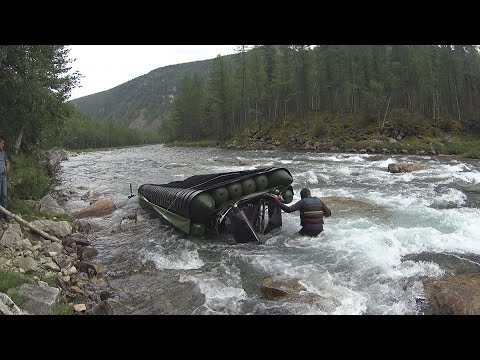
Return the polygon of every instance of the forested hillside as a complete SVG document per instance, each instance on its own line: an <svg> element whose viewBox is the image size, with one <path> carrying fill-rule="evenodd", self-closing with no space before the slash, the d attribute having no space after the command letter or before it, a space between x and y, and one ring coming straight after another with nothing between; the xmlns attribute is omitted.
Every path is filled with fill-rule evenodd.
<svg viewBox="0 0 480 360"><path fill-rule="evenodd" d="M112 122L136 129L158 129L163 121L168 115L171 104L178 92L179 85L186 74L197 73L202 79L207 80L212 60L206 60L162 67L109 90L72 100L71 103L75 104L81 112L100 122Z"/></svg>
<svg viewBox="0 0 480 360"><path fill-rule="evenodd" d="M345 133L352 135L359 129L373 129L380 134L386 130L400 132L404 136L417 136L435 134L435 130L468 134L478 132L480 125L480 61L478 49L472 45L322 45L310 46L302 45L282 46L266 45L257 46L250 50L240 48L231 65L221 57L214 59L208 80L194 74L185 76L175 101L172 114L164 124L163 132L168 140L195 141L206 138L225 140L237 135L248 127L283 126L294 126L321 135L329 125L341 122Z"/></svg>

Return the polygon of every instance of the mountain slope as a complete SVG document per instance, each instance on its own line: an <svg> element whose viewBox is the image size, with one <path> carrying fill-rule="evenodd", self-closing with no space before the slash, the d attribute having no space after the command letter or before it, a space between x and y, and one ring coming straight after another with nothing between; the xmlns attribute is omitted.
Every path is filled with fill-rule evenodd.
<svg viewBox="0 0 480 360"><path fill-rule="evenodd" d="M197 72L202 78L207 79L213 59L166 66L152 71L109 90L72 100L71 103L75 104L81 112L100 122L114 122L131 128L144 129L151 129L158 128L167 115L171 104L177 92L182 80L187 74Z"/></svg>

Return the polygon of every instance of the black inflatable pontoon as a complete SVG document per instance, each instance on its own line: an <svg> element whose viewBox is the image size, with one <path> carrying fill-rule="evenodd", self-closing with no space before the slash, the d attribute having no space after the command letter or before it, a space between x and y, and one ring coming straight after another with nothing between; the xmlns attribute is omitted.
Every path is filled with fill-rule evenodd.
<svg viewBox="0 0 480 360"><path fill-rule="evenodd" d="M165 220L187 234L201 236L207 233L218 234L222 232L229 232L233 234L237 242L259 241L256 232L266 233L282 225L281 216L281 210L276 202L271 197L275 194L281 195L285 203L289 203L293 200L292 175L287 169L272 167L253 170L215 174L197 175L188 178L182 181L177 181L164 184L142 184L138 190L139 202L142 207L159 215Z"/></svg>

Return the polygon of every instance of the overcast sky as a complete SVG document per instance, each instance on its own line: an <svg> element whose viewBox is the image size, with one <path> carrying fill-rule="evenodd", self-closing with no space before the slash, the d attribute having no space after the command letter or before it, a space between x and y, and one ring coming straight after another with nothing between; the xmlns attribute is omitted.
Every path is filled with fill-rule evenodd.
<svg viewBox="0 0 480 360"><path fill-rule="evenodd" d="M80 83L81 87L75 88L72 92L70 100L110 89L158 68L170 65L215 58L218 54L222 55L233 54L235 45L70 45L69 57L76 60L71 65L73 71L79 71L83 76Z"/></svg>

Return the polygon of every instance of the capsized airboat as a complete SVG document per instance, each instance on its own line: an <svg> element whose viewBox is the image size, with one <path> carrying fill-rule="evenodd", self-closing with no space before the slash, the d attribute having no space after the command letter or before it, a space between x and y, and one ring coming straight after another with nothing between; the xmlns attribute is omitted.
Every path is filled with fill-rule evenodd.
<svg viewBox="0 0 480 360"><path fill-rule="evenodd" d="M237 242L246 242L259 241L257 233L265 234L282 225L281 210L272 195L280 195L285 203L289 203L293 200L292 175L286 168L271 167L251 170L192 176L182 181L176 181L165 184L142 184L138 190L138 196L141 207L158 215L163 220L187 234L200 237L207 234L231 233Z"/></svg>

